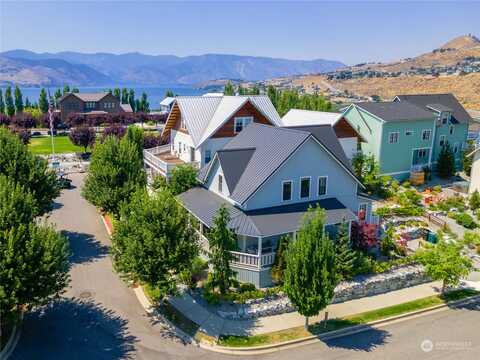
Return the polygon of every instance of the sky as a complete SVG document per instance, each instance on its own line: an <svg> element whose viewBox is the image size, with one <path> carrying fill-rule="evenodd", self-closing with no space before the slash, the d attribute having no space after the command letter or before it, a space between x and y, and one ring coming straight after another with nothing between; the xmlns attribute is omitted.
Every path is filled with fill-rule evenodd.
<svg viewBox="0 0 480 360"><path fill-rule="evenodd" d="M367 61L387 61L414 56L430 51L457 36L470 33L480 37L480 2L444 2L377 1L373 2L273 1L167 1L69 1L65 0L47 1L0 0L0 51L15 49L25 49L37 52L77 51L84 52L108 52L115 53L138 52L155 55L160 54L171 54L181 56L217 53L302 59L320 58L338 60L350 65Z"/></svg>

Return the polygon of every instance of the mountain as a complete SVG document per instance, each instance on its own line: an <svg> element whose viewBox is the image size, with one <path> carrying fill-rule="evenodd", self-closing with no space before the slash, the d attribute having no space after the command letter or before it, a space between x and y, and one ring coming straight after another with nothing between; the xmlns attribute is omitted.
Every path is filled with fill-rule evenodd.
<svg viewBox="0 0 480 360"><path fill-rule="evenodd" d="M321 91L335 101L344 102L349 102L367 99L373 95L378 95L381 99L390 100L397 94L404 93L453 93L465 107L480 110L480 40L472 35L465 35L454 38L430 52L414 57L387 63L366 63L340 69L328 74L309 75L271 80L270 84L276 83L286 87L299 87L308 92Z"/></svg>
<svg viewBox="0 0 480 360"><path fill-rule="evenodd" d="M68 65L72 71L69 83L76 86L93 85L120 84L137 85L171 85L175 84L192 85L216 79L238 79L246 81L255 81L276 77L312 73L321 73L333 71L346 65L338 61L318 59L314 60L291 60L276 58L215 54L181 57L170 55L147 55L139 53L128 53L119 55L107 53L99 53L89 54L74 52L44 53L37 53L25 50L14 50L0 53L0 61L7 62L11 64L8 68L0 68L0 82L16 82L26 85L60 85L65 83L65 70ZM91 74L99 74L96 80L91 78Z"/></svg>

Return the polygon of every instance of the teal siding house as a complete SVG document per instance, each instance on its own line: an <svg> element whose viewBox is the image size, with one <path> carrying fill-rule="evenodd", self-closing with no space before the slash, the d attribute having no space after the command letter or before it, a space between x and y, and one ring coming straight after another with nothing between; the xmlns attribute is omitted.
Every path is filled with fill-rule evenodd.
<svg viewBox="0 0 480 360"><path fill-rule="evenodd" d="M448 142L453 150L458 170L461 168L462 151L466 143L471 117L452 94L432 94L430 95L397 95L392 102L365 102L352 104L343 113L343 118L353 126L365 140L361 145L361 149L364 154L374 155L380 166L380 174L389 175L401 180L408 178L411 170L427 166L434 169L442 146Z"/></svg>

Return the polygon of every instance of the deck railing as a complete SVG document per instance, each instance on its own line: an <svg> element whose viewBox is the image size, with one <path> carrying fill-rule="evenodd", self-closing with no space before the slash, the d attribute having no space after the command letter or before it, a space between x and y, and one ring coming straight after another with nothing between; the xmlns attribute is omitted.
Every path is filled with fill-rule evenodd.
<svg viewBox="0 0 480 360"><path fill-rule="evenodd" d="M231 252L234 258L232 262L233 264L247 266L251 267L260 268L274 264L275 253L270 253L258 255L259 254L251 254L233 251Z"/></svg>
<svg viewBox="0 0 480 360"><path fill-rule="evenodd" d="M161 172L166 176L167 176L172 169L176 166L176 164L172 164L162 160L156 155L166 152L170 152L170 145L168 144L144 150L143 155L144 153L144 161L150 166L155 168Z"/></svg>

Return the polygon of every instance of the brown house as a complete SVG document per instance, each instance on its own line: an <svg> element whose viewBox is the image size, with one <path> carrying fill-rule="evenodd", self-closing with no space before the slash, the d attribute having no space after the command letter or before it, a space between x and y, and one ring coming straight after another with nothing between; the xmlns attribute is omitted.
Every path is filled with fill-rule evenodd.
<svg viewBox="0 0 480 360"><path fill-rule="evenodd" d="M128 104L121 104L119 100L110 93L68 93L59 99L58 103L62 121L66 120L69 114L74 113L87 114L91 114L95 113L100 114L126 112L132 112L132 107Z"/></svg>

